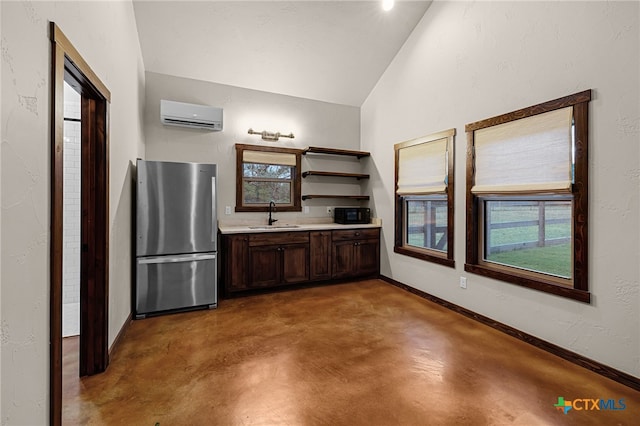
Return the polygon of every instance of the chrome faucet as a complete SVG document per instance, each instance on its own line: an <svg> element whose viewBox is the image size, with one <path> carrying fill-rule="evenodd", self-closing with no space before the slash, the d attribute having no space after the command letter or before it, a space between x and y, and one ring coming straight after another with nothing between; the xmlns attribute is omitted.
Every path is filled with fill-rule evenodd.
<svg viewBox="0 0 640 426"><path fill-rule="evenodd" d="M272 212L275 211L276 205L275 207L275 203L273 200L269 202L269 212L268 225L271 226L275 221L276 223L277 219L273 219L272 216Z"/></svg>

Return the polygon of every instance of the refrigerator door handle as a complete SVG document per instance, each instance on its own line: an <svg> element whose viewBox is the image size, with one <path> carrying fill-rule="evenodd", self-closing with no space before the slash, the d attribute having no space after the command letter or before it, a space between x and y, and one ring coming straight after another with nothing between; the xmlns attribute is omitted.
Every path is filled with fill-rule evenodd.
<svg viewBox="0 0 640 426"><path fill-rule="evenodd" d="M212 214L211 218L212 222L212 233L211 240L214 244L214 249L216 248L217 238L217 222L216 218L217 214L216 207L216 177L212 177L211 180L212 204Z"/></svg>
<svg viewBox="0 0 640 426"><path fill-rule="evenodd" d="M141 258L137 259L139 264L153 264L168 263L189 262L196 261L209 260L216 259L216 254L197 254L195 255L189 255L167 256Z"/></svg>

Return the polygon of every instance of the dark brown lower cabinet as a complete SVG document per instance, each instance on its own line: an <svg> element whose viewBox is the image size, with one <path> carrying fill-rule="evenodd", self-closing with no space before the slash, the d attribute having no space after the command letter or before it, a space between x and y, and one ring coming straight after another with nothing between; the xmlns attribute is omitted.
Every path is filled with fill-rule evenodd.
<svg viewBox="0 0 640 426"><path fill-rule="evenodd" d="M248 259L248 287L253 288L262 288L309 281L309 232L279 232L275 233L249 234L248 239L249 250Z"/></svg>
<svg viewBox="0 0 640 426"><path fill-rule="evenodd" d="M261 246L249 248L249 252L248 276L249 278L248 287L253 288L275 286L281 283L281 259L279 246Z"/></svg>
<svg viewBox="0 0 640 426"><path fill-rule="evenodd" d="M309 244L289 244L281 248L282 270L281 283L286 284L293 284L308 281L309 279Z"/></svg>
<svg viewBox="0 0 640 426"><path fill-rule="evenodd" d="M358 230L278 232L222 235L223 261L223 270L222 279L224 294L228 295L244 291L269 288L315 281L327 281L335 279L375 275L379 274L379 228Z"/></svg>
<svg viewBox="0 0 640 426"><path fill-rule="evenodd" d="M379 274L379 229L366 229L364 230L349 230L333 231L332 244L332 278L346 278Z"/></svg>
<svg viewBox="0 0 640 426"><path fill-rule="evenodd" d="M324 280L331 279L332 275L331 260L332 260L331 253L332 231L311 231L310 236L310 280Z"/></svg>
<svg viewBox="0 0 640 426"><path fill-rule="evenodd" d="M241 291L249 289L249 276L248 271L249 247L248 243L249 239L249 234L232 234L223 236L221 240L223 264L222 265L224 289L225 294Z"/></svg>
<svg viewBox="0 0 640 426"><path fill-rule="evenodd" d="M269 287L287 284L292 284L309 281L309 244L283 244L281 245L249 247L249 287L254 288Z"/></svg>

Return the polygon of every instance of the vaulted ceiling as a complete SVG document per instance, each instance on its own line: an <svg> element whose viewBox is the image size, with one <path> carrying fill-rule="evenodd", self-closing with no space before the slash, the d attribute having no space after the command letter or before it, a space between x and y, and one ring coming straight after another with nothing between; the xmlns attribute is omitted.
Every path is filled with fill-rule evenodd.
<svg viewBox="0 0 640 426"><path fill-rule="evenodd" d="M341 104L360 106L430 5L430 1L396 1L395 7L389 12L382 11L382 1L165 1L133 0L145 69L149 71Z"/></svg>

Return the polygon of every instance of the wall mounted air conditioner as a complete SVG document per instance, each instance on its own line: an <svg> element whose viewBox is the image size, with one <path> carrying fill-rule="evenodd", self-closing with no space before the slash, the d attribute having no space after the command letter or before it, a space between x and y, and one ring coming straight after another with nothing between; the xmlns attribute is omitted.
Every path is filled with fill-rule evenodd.
<svg viewBox="0 0 640 426"><path fill-rule="evenodd" d="M172 125L186 127L206 129L214 131L218 131L222 130L223 124L223 109L210 106L185 103L166 100L161 100L161 122L166 125Z"/></svg>

